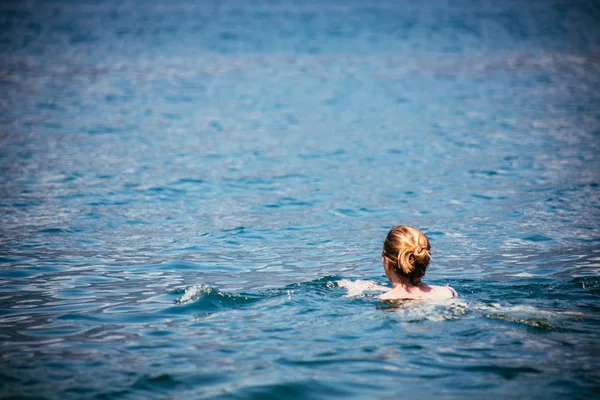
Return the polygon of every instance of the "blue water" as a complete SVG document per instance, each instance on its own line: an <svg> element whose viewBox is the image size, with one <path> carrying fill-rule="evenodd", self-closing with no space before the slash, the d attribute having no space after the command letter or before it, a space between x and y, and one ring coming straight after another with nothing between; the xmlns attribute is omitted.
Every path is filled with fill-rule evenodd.
<svg viewBox="0 0 600 400"><path fill-rule="evenodd" d="M595 398L600 385L600 7L587 1L239 1L2 1L0 15L0 398L67 398L368 399ZM379 257L384 236L393 224L411 224L427 232L433 244L433 263L425 279L432 284L452 284L461 297L447 302L386 304L369 291L351 297L340 281L372 280L385 284Z"/></svg>

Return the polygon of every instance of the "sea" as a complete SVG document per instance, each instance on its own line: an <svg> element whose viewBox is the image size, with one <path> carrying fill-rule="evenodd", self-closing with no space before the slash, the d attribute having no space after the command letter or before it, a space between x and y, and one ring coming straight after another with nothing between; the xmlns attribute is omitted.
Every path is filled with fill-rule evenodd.
<svg viewBox="0 0 600 400"><path fill-rule="evenodd" d="M5 0L0 3L0 399L597 399L600 388L600 3L590 0L395 0L105 0ZM423 281L453 287L460 297L442 301L380 301L378 287L389 286L381 265L382 242L391 226L403 224L419 227L432 241L432 262Z"/></svg>

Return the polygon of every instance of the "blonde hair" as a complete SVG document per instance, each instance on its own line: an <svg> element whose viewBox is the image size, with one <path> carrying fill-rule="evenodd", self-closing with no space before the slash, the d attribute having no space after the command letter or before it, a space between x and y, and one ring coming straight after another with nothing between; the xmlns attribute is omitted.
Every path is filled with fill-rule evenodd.
<svg viewBox="0 0 600 400"><path fill-rule="evenodd" d="M423 277L431 259L431 248L429 240L425 234L416 228L409 226L394 226L389 232L383 244L383 251L382 255L391 265L396 274L408 278L413 285L418 285Z"/></svg>

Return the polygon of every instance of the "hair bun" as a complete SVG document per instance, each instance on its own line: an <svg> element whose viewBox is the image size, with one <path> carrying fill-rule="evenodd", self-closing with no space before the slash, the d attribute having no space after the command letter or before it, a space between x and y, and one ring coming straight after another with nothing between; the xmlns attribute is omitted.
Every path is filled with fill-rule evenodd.
<svg viewBox="0 0 600 400"><path fill-rule="evenodd" d="M430 251L426 248L420 245L416 245L413 250L412 254L415 261L415 262L423 264L428 264L430 259Z"/></svg>
<svg viewBox="0 0 600 400"><path fill-rule="evenodd" d="M383 253L385 258L391 262L397 274L409 278L412 284L416 285L424 275L431 258L431 249L429 241L424 233L413 227L404 225L405 226L394 226L388 233L383 246Z"/></svg>

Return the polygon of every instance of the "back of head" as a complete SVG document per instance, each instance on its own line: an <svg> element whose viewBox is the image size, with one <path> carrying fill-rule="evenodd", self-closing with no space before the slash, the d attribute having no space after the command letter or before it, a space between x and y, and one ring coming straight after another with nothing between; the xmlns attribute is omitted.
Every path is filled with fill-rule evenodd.
<svg viewBox="0 0 600 400"><path fill-rule="evenodd" d="M416 228L409 226L395 226L389 232L383 244L383 257L391 263L395 272L399 275L407 278L415 285L419 284L430 262L431 256L431 248L429 240L425 234Z"/></svg>

